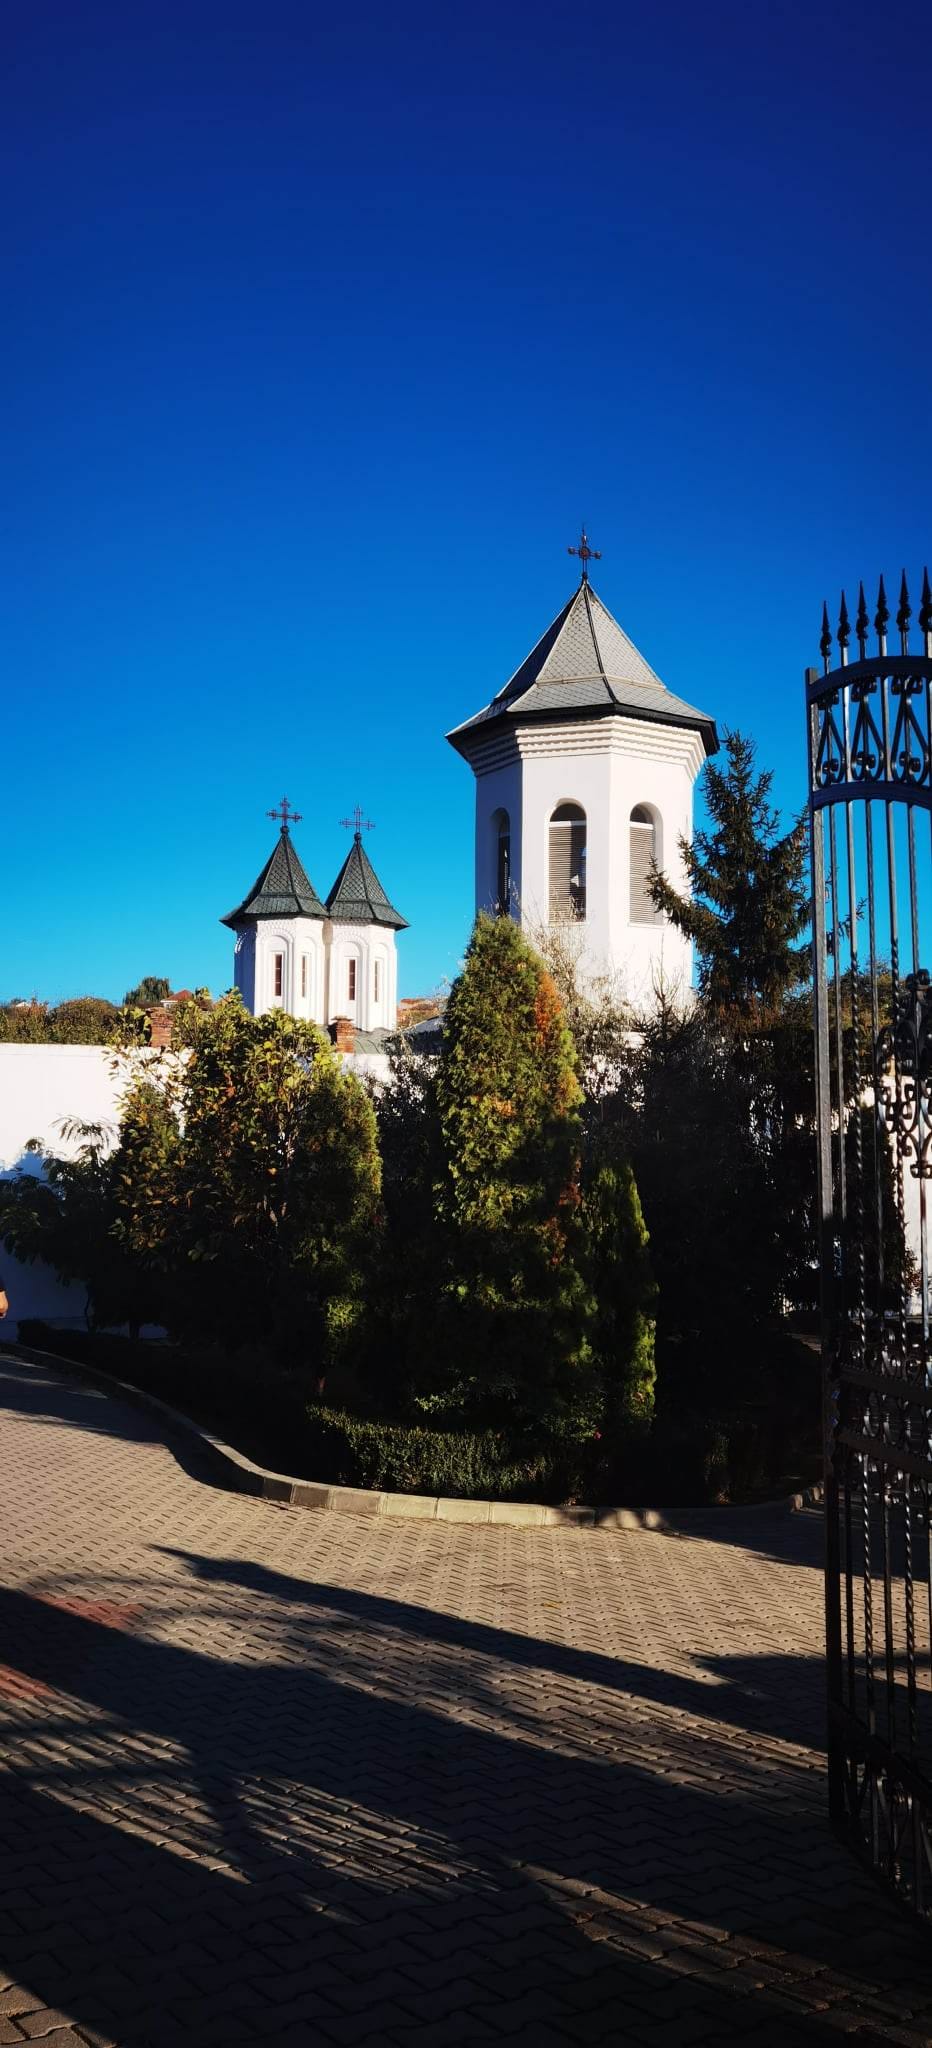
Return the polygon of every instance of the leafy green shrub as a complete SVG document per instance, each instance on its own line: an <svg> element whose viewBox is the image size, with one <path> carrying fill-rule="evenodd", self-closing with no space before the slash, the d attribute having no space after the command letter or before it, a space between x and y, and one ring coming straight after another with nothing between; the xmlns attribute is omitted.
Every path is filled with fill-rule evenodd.
<svg viewBox="0 0 932 2048"><path fill-rule="evenodd" d="M51 1042L52 1036L47 1005L33 1001L27 1004L12 1003L0 1005L0 1042L37 1044Z"/></svg>
<svg viewBox="0 0 932 2048"><path fill-rule="evenodd" d="M150 1275L120 1247L113 1235L116 1201L113 1161L105 1125L72 1122L63 1129L74 1150L62 1156L47 1152L38 1141L30 1140L25 1150L41 1159L42 1173L22 1172L0 1182L0 1242L24 1263L47 1262L64 1283L81 1282L86 1290L86 1315L89 1326L127 1323L132 1327L161 1320L159 1295Z"/></svg>
<svg viewBox="0 0 932 2048"><path fill-rule="evenodd" d="M114 1042L119 1018L119 1011L114 1004L103 998L88 995L63 1001L49 1013L53 1042L74 1045L80 1044L100 1045Z"/></svg>
<svg viewBox="0 0 932 2048"><path fill-rule="evenodd" d="M118 1192L114 1238L147 1270L161 1276L166 1322L174 1335L199 1343L219 1342L229 1348L258 1345L298 1363L314 1357L319 1374L345 1356L357 1340L367 1269L377 1228L380 1175L374 1115L366 1093L316 1028L279 1011L253 1018L233 994L208 1011L185 1005L188 1058L159 1068L127 1097L114 1169Z"/></svg>
<svg viewBox="0 0 932 2048"><path fill-rule="evenodd" d="M108 999L94 996L83 996L64 1001L55 1008L36 1002L0 1005L0 1042L40 1044L78 1044L105 1045L114 1043L118 1034L119 1011Z"/></svg>
<svg viewBox="0 0 932 2048"><path fill-rule="evenodd" d="M129 1339L118 1334L65 1330L24 1318L19 1327L20 1343L89 1366L155 1395L265 1465L327 1483L473 1498L563 1498L574 1475L560 1446L526 1447L507 1442L497 1431L440 1431L416 1424L359 1417L307 1400L307 1372L281 1370L268 1356L252 1350L229 1353L216 1348L192 1349L168 1343Z"/></svg>
<svg viewBox="0 0 932 2048"><path fill-rule="evenodd" d="M349 1484L378 1490L447 1495L452 1497L537 1499L560 1491L563 1465L558 1449L532 1446L523 1452L496 1430L444 1431L419 1424L368 1419L313 1404L307 1410L313 1446L320 1451L315 1460L315 1474L335 1484Z"/></svg>

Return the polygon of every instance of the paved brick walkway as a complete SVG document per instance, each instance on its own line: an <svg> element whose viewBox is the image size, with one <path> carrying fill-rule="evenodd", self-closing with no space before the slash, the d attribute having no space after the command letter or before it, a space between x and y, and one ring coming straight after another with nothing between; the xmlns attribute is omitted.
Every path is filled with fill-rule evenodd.
<svg viewBox="0 0 932 2048"><path fill-rule="evenodd" d="M227 1495L133 1409L0 1357L0 1469L3 1473L0 1680L0 2045L31 2039L171 2048L171 2044L429 2044L702 2043L927 2043L932 2035L932 1948L849 1862L826 1831L820 1757L819 1519L758 1514L704 1536L478 1529L309 1514Z"/></svg>

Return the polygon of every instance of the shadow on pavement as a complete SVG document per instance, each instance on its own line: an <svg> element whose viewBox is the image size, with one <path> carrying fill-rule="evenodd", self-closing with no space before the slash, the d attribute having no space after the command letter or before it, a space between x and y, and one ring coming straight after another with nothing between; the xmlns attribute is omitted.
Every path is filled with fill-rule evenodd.
<svg viewBox="0 0 932 2048"><path fill-rule="evenodd" d="M932 2012L932 1969L913 1935L835 1846L823 1823L821 1779L777 1742L735 1745L737 1729L743 1661L718 1660L718 1685L567 1652L449 1618L240 1566L188 1558L197 1573L221 1586L229 1655L132 1635L55 1601L0 1593L0 1630L9 1692L22 1710L3 1791L2 1960L10 1976L45 2003L128 2048L180 2042L480 2042L503 2034L524 2043L672 2040L826 2042L850 2006L850 2030L877 2041L907 2003L902 1977L913 1975L912 2001ZM496 1673L544 1661L558 1684L537 1719ZM750 1661L771 1706L801 1675L777 1658ZM292 1601L293 1627L263 1648L259 1619L270 1598ZM176 1610L196 1642L202 1593L192 1587L192 1611ZM593 1730L613 1745L588 1754ZM581 1718L582 1687L597 1693ZM769 1944L794 1953L761 1958Z"/></svg>

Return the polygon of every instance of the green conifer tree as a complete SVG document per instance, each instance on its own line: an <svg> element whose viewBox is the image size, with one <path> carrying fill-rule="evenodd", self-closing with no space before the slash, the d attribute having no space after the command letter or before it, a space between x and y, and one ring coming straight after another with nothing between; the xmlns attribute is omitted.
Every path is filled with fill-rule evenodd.
<svg viewBox="0 0 932 2048"><path fill-rule="evenodd" d="M591 1432L599 1409L596 1367L590 1338L595 1304L579 1263L582 1144L579 1085L574 1050L553 982L512 919L480 916L446 1010L437 1097L443 1166L435 1194L443 1268L438 1300L433 1397L425 1404L474 1422L541 1425L573 1434Z"/></svg>
<svg viewBox="0 0 932 2048"><path fill-rule="evenodd" d="M784 834L770 800L772 772L757 772L755 742L736 731L724 733L727 766L706 765L705 798L711 824L679 844L690 893L681 896L662 872L654 870L651 891L656 907L695 944L699 991L708 1010L729 1030L769 1029L779 1017L787 999L806 977L809 951L799 943L809 919L808 893L805 882L806 828L802 817Z"/></svg>

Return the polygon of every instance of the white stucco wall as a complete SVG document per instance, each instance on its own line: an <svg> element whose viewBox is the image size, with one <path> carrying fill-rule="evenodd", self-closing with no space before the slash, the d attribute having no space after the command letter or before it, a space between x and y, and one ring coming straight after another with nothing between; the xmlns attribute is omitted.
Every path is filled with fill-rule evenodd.
<svg viewBox="0 0 932 2048"><path fill-rule="evenodd" d="M323 922L319 919L303 918L261 919L238 932L234 955L234 980L246 1006L254 1015L278 1008L304 1020L324 1024L327 1020L326 963ZM282 958L282 996L275 994L275 957ZM307 959L307 988L302 994L302 961Z"/></svg>
<svg viewBox="0 0 932 2048"><path fill-rule="evenodd" d="M276 1008L324 1027L341 1017L349 1017L360 1030L395 1029L397 1013L397 958L395 930L383 926L334 923L329 920L268 918L239 930L234 949L234 981L248 1010L257 1015ZM282 995L275 994L275 956L282 958ZM356 994L349 997L349 962L356 964ZM302 961L307 960L307 988L302 992Z"/></svg>
<svg viewBox="0 0 932 2048"><path fill-rule="evenodd" d="M39 1172L39 1162L24 1149L33 1137L55 1152L72 1155L79 1149L80 1139L65 1140L61 1124L72 1120L105 1125L116 1135L119 1119L119 1103L127 1081L113 1072L113 1054L108 1048L88 1046L40 1046L0 1044L0 1176L8 1178L18 1169ZM22 1265L0 1247L0 1270L10 1302L10 1313L1 1331L14 1336L19 1317L40 1316L50 1320L83 1323L85 1295L81 1286L63 1287L48 1267Z"/></svg>
<svg viewBox="0 0 932 2048"><path fill-rule="evenodd" d="M394 1029L397 1015L397 956L394 930L387 927L334 922L330 947L328 1024L341 1017L348 1018L361 1030ZM349 969L351 960L356 966L354 998L349 995ZM376 963L379 967L379 994L375 995Z"/></svg>

